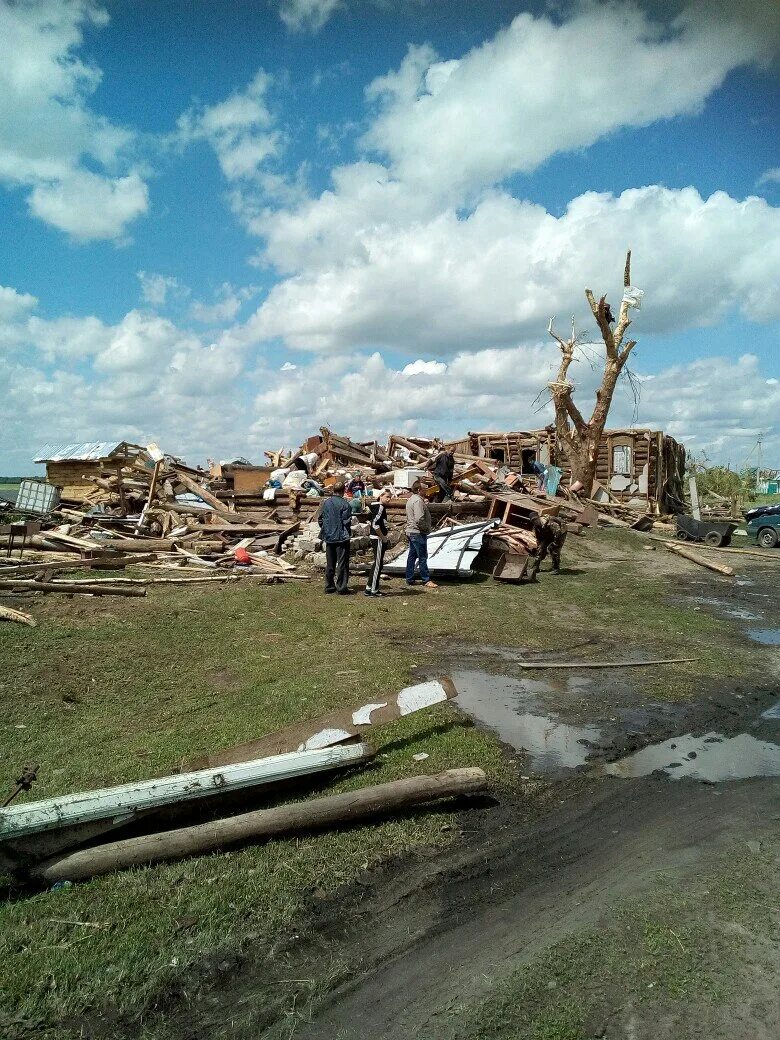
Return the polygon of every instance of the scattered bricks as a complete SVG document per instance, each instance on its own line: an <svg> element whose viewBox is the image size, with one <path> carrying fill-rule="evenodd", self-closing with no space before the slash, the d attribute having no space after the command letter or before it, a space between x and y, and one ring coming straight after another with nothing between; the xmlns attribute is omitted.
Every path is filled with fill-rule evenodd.
<svg viewBox="0 0 780 1040"><path fill-rule="evenodd" d="M316 551L320 543L312 539L306 538L298 538L296 544L296 549L304 553L312 552Z"/></svg>

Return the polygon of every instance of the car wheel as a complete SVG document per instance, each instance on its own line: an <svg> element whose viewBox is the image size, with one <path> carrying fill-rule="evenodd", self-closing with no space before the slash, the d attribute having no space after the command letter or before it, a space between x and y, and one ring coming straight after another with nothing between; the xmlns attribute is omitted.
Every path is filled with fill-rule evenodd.
<svg viewBox="0 0 780 1040"><path fill-rule="evenodd" d="M676 539L683 541L687 541L688 537L686 533L682 530L678 529L675 535Z"/></svg>
<svg viewBox="0 0 780 1040"><path fill-rule="evenodd" d="M704 541L709 545L716 547L721 547L724 543L724 536L717 531L708 531L704 537Z"/></svg>
<svg viewBox="0 0 780 1040"><path fill-rule="evenodd" d="M764 528L759 531L757 539L758 544L763 548L773 548L777 545L778 539L778 534L773 528Z"/></svg>

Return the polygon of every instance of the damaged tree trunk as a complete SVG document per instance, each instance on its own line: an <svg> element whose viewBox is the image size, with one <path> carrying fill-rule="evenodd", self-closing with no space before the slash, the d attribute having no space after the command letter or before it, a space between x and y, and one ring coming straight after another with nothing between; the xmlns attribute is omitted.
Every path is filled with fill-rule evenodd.
<svg viewBox="0 0 780 1040"><path fill-rule="evenodd" d="M572 333L566 342L552 330L554 318L549 319L548 333L559 343L562 357L556 380L549 384L555 410L556 439L572 475L572 484L582 484L581 492L584 497L590 497L595 477L599 448L617 382L636 343L633 339L623 345L625 334L631 323L628 313L630 302L623 297L618 319L613 330L610 309L603 295L597 303L591 289L586 289L585 294L602 336L606 350L605 368L600 386L596 393L596 402L590 419L586 420L573 400L574 386L567 376L577 348L577 335L572 318ZM631 254L630 250L627 254L624 272L624 287L629 288Z"/></svg>

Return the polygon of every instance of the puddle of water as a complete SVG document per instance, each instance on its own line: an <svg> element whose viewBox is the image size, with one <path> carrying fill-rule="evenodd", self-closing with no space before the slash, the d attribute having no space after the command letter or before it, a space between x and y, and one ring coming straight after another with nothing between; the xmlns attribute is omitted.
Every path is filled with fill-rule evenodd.
<svg viewBox="0 0 780 1040"><path fill-rule="evenodd" d="M748 629L748 634L751 639L759 643L767 645L780 645L780 628L767 628L763 629Z"/></svg>
<svg viewBox="0 0 780 1040"><path fill-rule="evenodd" d="M477 722L494 731L502 741L530 755L532 772L541 773L584 765L590 749L583 741L596 742L601 734L596 726L576 726L565 724L548 715L528 710L540 696L556 691L552 684L540 680L518 679L476 671L463 671L452 672L452 679L458 692L456 704ZM589 682L579 677L570 677L568 689L573 692L584 688Z"/></svg>
<svg viewBox="0 0 780 1040"><path fill-rule="evenodd" d="M755 777L780 775L780 746L759 740L745 733L728 739L712 732L699 737L689 734L647 747L628 757L613 763L606 763L600 770L606 774L627 778L638 778L660 770L673 779L689 778L717 782Z"/></svg>
<svg viewBox="0 0 780 1040"><path fill-rule="evenodd" d="M780 702L779 702L766 710L761 714L761 719L774 720L780 720Z"/></svg>
<svg viewBox="0 0 780 1040"><path fill-rule="evenodd" d="M698 604L716 607L721 614L738 620L753 621L762 620L761 615L753 613L744 608L730 606L726 601L715 598L700 596L688 597L689 600Z"/></svg>

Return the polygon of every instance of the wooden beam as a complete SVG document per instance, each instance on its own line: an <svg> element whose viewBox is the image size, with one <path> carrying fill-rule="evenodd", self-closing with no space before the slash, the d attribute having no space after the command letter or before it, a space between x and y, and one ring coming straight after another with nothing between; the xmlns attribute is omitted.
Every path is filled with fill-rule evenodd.
<svg viewBox="0 0 780 1040"><path fill-rule="evenodd" d="M142 588L126 587L120 587L116 585L107 585L91 582L53 582L39 581L34 579L21 578L17 579L0 579L0 588L15 591L26 591L67 594L112 595L130 597L142 597L146 595L146 590Z"/></svg>

